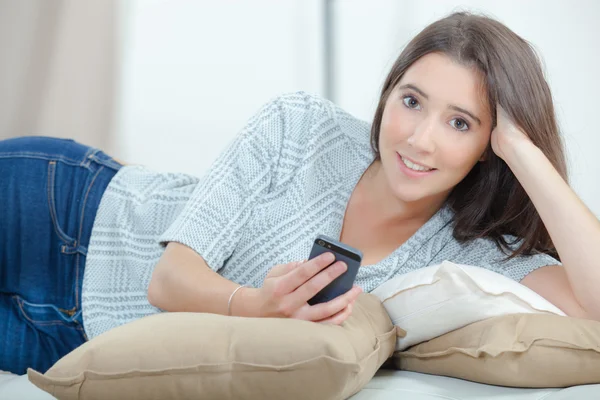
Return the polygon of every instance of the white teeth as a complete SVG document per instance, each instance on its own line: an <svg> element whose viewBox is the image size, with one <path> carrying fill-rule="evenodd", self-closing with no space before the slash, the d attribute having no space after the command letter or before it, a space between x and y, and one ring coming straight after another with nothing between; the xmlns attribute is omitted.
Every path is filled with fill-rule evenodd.
<svg viewBox="0 0 600 400"><path fill-rule="evenodd" d="M431 171L432 169L414 163L407 159L403 157L401 157L402 160L406 166L410 169L415 171L424 172Z"/></svg>

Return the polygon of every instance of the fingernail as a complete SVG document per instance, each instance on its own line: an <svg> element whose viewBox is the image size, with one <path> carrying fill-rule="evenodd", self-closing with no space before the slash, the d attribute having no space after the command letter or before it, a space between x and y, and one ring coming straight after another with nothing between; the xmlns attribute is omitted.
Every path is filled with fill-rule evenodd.
<svg viewBox="0 0 600 400"><path fill-rule="evenodd" d="M336 270L337 271L341 272L345 272L347 270L347 266L344 262L340 261L341 262L337 262L334 266Z"/></svg>
<svg viewBox="0 0 600 400"><path fill-rule="evenodd" d="M327 252L329 253L324 253L322 257L323 260L330 263L334 261L335 259L335 257L333 253L331 253Z"/></svg>

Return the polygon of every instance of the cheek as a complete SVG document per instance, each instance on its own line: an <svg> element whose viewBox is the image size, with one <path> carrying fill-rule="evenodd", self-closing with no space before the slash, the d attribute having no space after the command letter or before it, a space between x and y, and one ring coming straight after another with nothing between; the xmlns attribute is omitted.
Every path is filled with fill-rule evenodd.
<svg viewBox="0 0 600 400"><path fill-rule="evenodd" d="M466 174L480 159L486 147L486 143L482 143L479 141L457 140L449 136L448 139L444 141L444 152L437 152L443 159L443 165L447 168L461 174Z"/></svg>
<svg viewBox="0 0 600 400"><path fill-rule="evenodd" d="M404 141L408 138L415 127L415 123L414 118L399 107L393 107L385 110L382 117L380 136L380 143L385 144L393 144ZM383 146L381 146L383 151Z"/></svg>

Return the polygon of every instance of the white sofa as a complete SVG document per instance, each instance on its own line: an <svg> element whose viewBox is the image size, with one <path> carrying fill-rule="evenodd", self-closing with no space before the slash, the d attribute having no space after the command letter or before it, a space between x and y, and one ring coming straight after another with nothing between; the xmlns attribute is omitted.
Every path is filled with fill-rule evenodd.
<svg viewBox="0 0 600 400"><path fill-rule="evenodd" d="M594 385L585 385L562 389L530 389L510 388L480 384L458 379L403 371L383 370L382 368L364 389L350 399L355 400L428 400L455 399L482 400L486 399L499 400L577 400L600 399L600 384ZM0 400L52 400L54 397L39 389L29 382L26 375L0 374Z"/></svg>

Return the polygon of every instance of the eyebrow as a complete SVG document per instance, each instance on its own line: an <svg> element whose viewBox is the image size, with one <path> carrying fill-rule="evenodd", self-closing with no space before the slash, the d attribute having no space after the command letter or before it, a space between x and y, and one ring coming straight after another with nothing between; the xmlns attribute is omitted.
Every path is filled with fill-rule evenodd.
<svg viewBox="0 0 600 400"><path fill-rule="evenodd" d="M454 105L449 105L448 108L468 115L480 125L481 125L481 120L472 113L465 109ZM426 99L429 99L429 96L419 88L412 84L406 84L399 87L401 89L405 88L414 90L416 92L422 96Z"/></svg>

